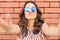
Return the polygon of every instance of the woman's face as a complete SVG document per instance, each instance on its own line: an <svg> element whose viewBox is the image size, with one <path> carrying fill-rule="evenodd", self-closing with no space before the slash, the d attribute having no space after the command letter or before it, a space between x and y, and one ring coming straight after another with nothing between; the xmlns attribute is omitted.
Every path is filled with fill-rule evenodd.
<svg viewBox="0 0 60 40"><path fill-rule="evenodd" d="M37 10L34 4L33 3L29 3L25 6L24 10L25 16L27 19L35 19L37 15Z"/></svg>

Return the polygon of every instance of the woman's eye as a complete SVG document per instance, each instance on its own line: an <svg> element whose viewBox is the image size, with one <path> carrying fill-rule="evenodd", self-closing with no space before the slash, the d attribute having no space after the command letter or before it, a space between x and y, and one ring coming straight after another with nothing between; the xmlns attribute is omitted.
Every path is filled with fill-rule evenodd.
<svg viewBox="0 0 60 40"><path fill-rule="evenodd" d="M23 9L26 11L24 12L29 12L31 10L28 8Z"/></svg>
<svg viewBox="0 0 60 40"><path fill-rule="evenodd" d="M32 8L32 12L36 12L37 11L36 8Z"/></svg>

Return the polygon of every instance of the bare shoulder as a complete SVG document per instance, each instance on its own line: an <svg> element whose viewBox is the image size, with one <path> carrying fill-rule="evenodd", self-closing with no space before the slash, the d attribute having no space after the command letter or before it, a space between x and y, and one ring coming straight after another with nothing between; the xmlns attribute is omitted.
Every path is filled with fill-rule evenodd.
<svg viewBox="0 0 60 40"><path fill-rule="evenodd" d="M46 34L49 28L48 29L48 24L46 23L45 22L42 26L42 31L45 35Z"/></svg>
<svg viewBox="0 0 60 40"><path fill-rule="evenodd" d="M48 28L48 24L46 23L45 22L42 26L43 30L45 28Z"/></svg>

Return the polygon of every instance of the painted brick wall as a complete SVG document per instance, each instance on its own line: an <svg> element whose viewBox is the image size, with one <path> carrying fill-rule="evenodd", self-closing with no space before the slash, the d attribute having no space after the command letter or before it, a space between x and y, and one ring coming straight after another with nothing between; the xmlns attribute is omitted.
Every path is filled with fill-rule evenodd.
<svg viewBox="0 0 60 40"><path fill-rule="evenodd" d="M57 27L58 25L58 21L60 14L60 0L31 0L32 1L34 1L38 6L42 13L42 17L49 26L52 26ZM0 17L2 17L5 21L6 19L6 17L4 17L8 14L10 14L12 19L11 19L13 23L17 24L17 23L19 19L19 14L23 6L26 1L30 1L30 0L0 0ZM16 35L6 34L0 33L0 40L16 40ZM48 36L47 35L46 40L57 40L60 39L56 36ZM1 31L5 31L4 30L0 29Z"/></svg>

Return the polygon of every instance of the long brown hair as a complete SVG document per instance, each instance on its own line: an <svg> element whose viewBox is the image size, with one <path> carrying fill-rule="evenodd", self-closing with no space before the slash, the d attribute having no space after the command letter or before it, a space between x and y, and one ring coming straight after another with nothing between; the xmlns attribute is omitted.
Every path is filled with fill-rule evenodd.
<svg viewBox="0 0 60 40"><path fill-rule="evenodd" d="M26 5L26 4L31 3L32 3L36 6L37 12L37 16L34 22L34 27L33 34L37 34L41 31L42 27L42 25L44 22L41 17L41 13L42 15L41 11L40 11L35 3L31 1L27 1L24 5L24 6L19 16L20 16L20 19L18 24L21 29L21 31L22 35L23 35L27 36L28 32L27 25L28 27L28 19L26 19L24 13L24 9Z"/></svg>

